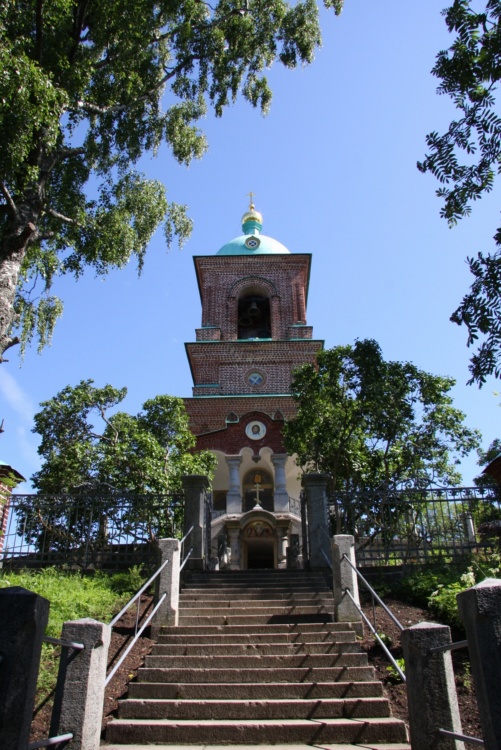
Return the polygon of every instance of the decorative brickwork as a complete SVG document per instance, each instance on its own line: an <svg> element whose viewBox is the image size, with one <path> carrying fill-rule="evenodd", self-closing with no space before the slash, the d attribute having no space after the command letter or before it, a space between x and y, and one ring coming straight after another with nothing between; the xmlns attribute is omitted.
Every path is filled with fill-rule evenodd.
<svg viewBox="0 0 501 750"><path fill-rule="evenodd" d="M243 295L250 292L263 294L272 301L272 334L274 339L287 339L289 326L295 324L306 324L306 303L311 257L308 253L289 255L222 256L199 256L194 258L202 303L202 326L215 326L221 328L221 339L225 341L237 340L237 313L238 299Z"/></svg>

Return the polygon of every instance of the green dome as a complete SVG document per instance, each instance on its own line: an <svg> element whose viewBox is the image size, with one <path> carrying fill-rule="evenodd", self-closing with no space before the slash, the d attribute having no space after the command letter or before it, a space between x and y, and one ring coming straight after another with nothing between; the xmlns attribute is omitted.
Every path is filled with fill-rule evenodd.
<svg viewBox="0 0 501 750"><path fill-rule="evenodd" d="M262 218L260 213L254 210L254 206L251 204L250 211L246 212L242 219L242 230L244 234L231 240L220 248L216 255L248 255L271 254L289 254L290 252L282 243L270 237L261 234L262 224Z"/></svg>

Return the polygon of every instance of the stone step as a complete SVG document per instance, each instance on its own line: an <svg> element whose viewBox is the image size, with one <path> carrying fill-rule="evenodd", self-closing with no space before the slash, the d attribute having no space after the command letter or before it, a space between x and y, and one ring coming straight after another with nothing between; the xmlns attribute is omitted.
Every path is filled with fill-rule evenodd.
<svg viewBox="0 0 501 750"><path fill-rule="evenodd" d="M298 720L240 720L236 722L232 720L199 720L195 721L162 719L152 720L130 719L118 719L107 726L107 737L109 742L136 743L159 743L194 744L241 744L245 745L268 744L306 744L318 746L321 742L351 743L384 742L406 742L405 726L403 722L390 718L379 718L353 719L344 719Z"/></svg>
<svg viewBox="0 0 501 750"><path fill-rule="evenodd" d="M171 719L188 720L199 719L230 720L253 719L305 719L372 718L389 716L389 701L382 697L363 698L310 700L298 699L274 699L254 700L250 699L216 700L186 700L130 699L119 702L119 719Z"/></svg>
<svg viewBox="0 0 501 750"><path fill-rule="evenodd" d="M207 625L202 627L198 625L184 626L161 626L160 635L219 635L235 635L286 634L292 636L321 633L327 636L350 630L354 633L356 632L355 626L351 623L318 622L292 623L254 624L251 628L248 622L241 625Z"/></svg>
<svg viewBox="0 0 501 750"><path fill-rule="evenodd" d="M358 747L361 750L411 750L411 746L407 742L387 743L371 743L364 742L363 745L354 744L324 743L315 745L316 750L353 750ZM152 750L151 745L112 743L107 742L101 742L101 747L107 750ZM228 750L228 745L204 744L190 744L191 750ZM155 743L155 750L186 750L186 745L169 744L169 745ZM311 750L311 745L301 745L296 744L287 744L286 750ZM246 750L250 746L231 743L232 750ZM261 750L277 750L277 746L265 745L261 745Z"/></svg>
<svg viewBox="0 0 501 750"><path fill-rule="evenodd" d="M288 613L283 612L272 614L251 614L243 615L218 614L203 616L183 613L179 615L179 624L181 627L188 626L199 628L216 625L225 626L246 625L248 629L254 630L256 625L279 624L292 624L329 623L333 621L333 616L329 613L325 612L311 613L312 614Z"/></svg>
<svg viewBox="0 0 501 750"><path fill-rule="evenodd" d="M306 681L310 682L367 681L374 680L374 668L370 666L339 666L325 668L306 666L308 667L254 668L213 668L209 670L202 668L187 668L143 667L138 670L138 680L147 682L174 683L237 683L302 682Z"/></svg>
<svg viewBox="0 0 501 750"><path fill-rule="evenodd" d="M360 651L357 653L311 654L289 655L268 655L264 654L217 656L173 656L151 655L145 657L145 668L151 668L178 669L183 667L209 670L216 669L275 669L307 667L311 668L346 667L361 667L367 665L367 654Z"/></svg>
<svg viewBox="0 0 501 750"><path fill-rule="evenodd" d="M226 604L229 606L249 606L250 602L257 606L268 606L272 603L276 603L276 606L283 606L290 603L297 604L324 603L332 603L333 597L331 592L321 593L311 593L297 594L297 592L282 596L274 595L265 596L261 594L254 596L248 596L244 594L240 594L236 596L231 596L226 592L220 592L209 595L207 594L194 596L186 594L181 595L179 599L180 605L184 607L193 606L200 606L200 602L205 606L209 606L213 603L219 606Z"/></svg>
<svg viewBox="0 0 501 750"><path fill-rule="evenodd" d="M252 608L252 616L265 615L273 616L276 615L287 615L294 614L301 615L305 614L332 613L334 607L334 603L320 604L307 605L285 604L282 606L274 606L273 602L267 606L257 602ZM179 616L196 616L211 617L212 615L219 616L224 613L234 616L249 615L249 607L239 606L238 602L234 606L224 603L209 604L201 607L201 603L197 603L195 607L186 607L184 603L180 603L179 610Z"/></svg>
<svg viewBox="0 0 501 750"><path fill-rule="evenodd" d="M195 634L177 635L161 635L158 639L158 645L200 646L221 645L225 644L232 645L263 644L269 645L274 644L281 646L288 645L310 644L325 645L333 645L341 643L356 643L356 636L354 631L331 633L321 631L313 633L281 634L248 634L242 635L238 634L230 635L199 635Z"/></svg>
<svg viewBox="0 0 501 750"><path fill-rule="evenodd" d="M293 699L354 698L383 697L382 683L378 681L324 682L309 682L290 682L246 683L242 684L228 683L182 683L132 682L129 686L129 698L145 700L150 699L197 699L202 700L213 699L215 695L222 700L234 699L253 700Z"/></svg>
<svg viewBox="0 0 501 750"><path fill-rule="evenodd" d="M204 644L197 643L189 644L159 644L155 645L152 652L152 656L197 656L201 657L220 656L259 656L310 655L361 653L357 641L337 642L310 642L304 643L299 641L295 643L268 643L264 642L230 643L220 642Z"/></svg>
<svg viewBox="0 0 501 750"><path fill-rule="evenodd" d="M157 656L231 656L266 655L321 654L344 653L360 653L360 648L357 642L352 642L268 643L264 642L230 643L225 641L221 643L165 644L158 644L153 648L152 655Z"/></svg>

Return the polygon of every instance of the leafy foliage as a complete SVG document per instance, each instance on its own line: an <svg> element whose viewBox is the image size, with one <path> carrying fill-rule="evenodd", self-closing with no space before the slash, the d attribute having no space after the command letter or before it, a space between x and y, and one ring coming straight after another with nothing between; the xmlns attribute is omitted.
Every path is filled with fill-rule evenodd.
<svg viewBox="0 0 501 750"><path fill-rule="evenodd" d="M129 490L141 495L149 492L160 494L179 489L182 474L212 474L215 460L210 452L191 453L196 441L188 427L188 419L181 399L168 396L158 396L145 402L142 410L136 417L123 412L107 413L120 404L126 394L126 388L118 389L106 384L103 388L95 388L92 380L85 380L74 387L68 386L51 399L41 404L42 410L34 416L34 431L43 437L38 451L44 459L43 467L31 478L35 487L45 493L71 492L77 488L99 484L107 484L118 490ZM102 430L98 432L92 423L97 417L102 424Z"/></svg>
<svg viewBox="0 0 501 750"><path fill-rule="evenodd" d="M42 348L49 340L63 304L49 292L56 277L64 274L80 276L88 266L99 274L122 267L135 255L140 269L153 230L163 221L168 245L176 235L182 244L192 229L185 207L166 201L164 186L139 174L133 167L144 152L154 153L165 142L178 162L186 165L206 152L207 144L198 124L210 105L218 117L239 94L266 113L272 97L264 71L277 61L289 68L311 63L321 39L316 0L270 0L220 0L213 4L199 0L64 0L11 0L0 3L0 296L0 362L6 349L20 342L13 329L19 328L23 348L35 337ZM324 0L323 5L340 14L343 0Z"/></svg>
<svg viewBox="0 0 501 750"><path fill-rule="evenodd" d="M458 481L459 477L456 467L459 458L478 446L479 433L464 426L464 415L453 406L449 392L455 382L451 378L435 376L420 370L412 364L384 360L378 344L372 340L362 340L351 346L340 346L318 353L317 366L307 365L297 370L292 383L292 393L298 409L296 418L285 426L284 435L288 452L297 454L299 466L331 474L333 490L390 490L402 487L425 487L434 481L450 484Z"/></svg>
<svg viewBox="0 0 501 750"><path fill-rule="evenodd" d="M451 96L460 116L451 122L447 131L440 135L434 131L426 137L430 152L418 166L421 171L432 173L442 184L436 194L444 200L441 215L452 225L471 213L471 204L493 189L496 174L501 170L501 120L496 111L496 87L501 77L501 0L486 0L484 8L475 11L473 0L456 0L444 11L447 27L456 37L450 49L439 52L433 72L441 81L437 92ZM501 377L501 233L499 227L494 237L497 248L492 254L478 253L476 257L468 257L468 264L475 279L469 292L451 318L454 323L467 325L468 333L468 347L482 340L470 363L470 383L477 382L481 387L489 374Z"/></svg>

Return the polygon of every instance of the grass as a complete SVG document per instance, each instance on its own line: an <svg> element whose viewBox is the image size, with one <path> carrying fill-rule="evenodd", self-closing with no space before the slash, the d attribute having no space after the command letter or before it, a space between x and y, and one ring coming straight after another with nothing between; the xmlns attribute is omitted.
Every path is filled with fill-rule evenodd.
<svg viewBox="0 0 501 750"><path fill-rule="evenodd" d="M39 594L50 601L49 620L45 635L60 637L64 621L86 618L91 618L107 623L113 616L142 584L143 578L139 570L134 568L127 572L113 575L97 573L93 576L82 576L78 573L62 571L54 568L49 568L39 571L25 571L17 573L0 573L0 588L19 586ZM59 647L44 643L42 647L42 653L38 683L37 701L44 700L54 688L57 676L59 657Z"/></svg>

